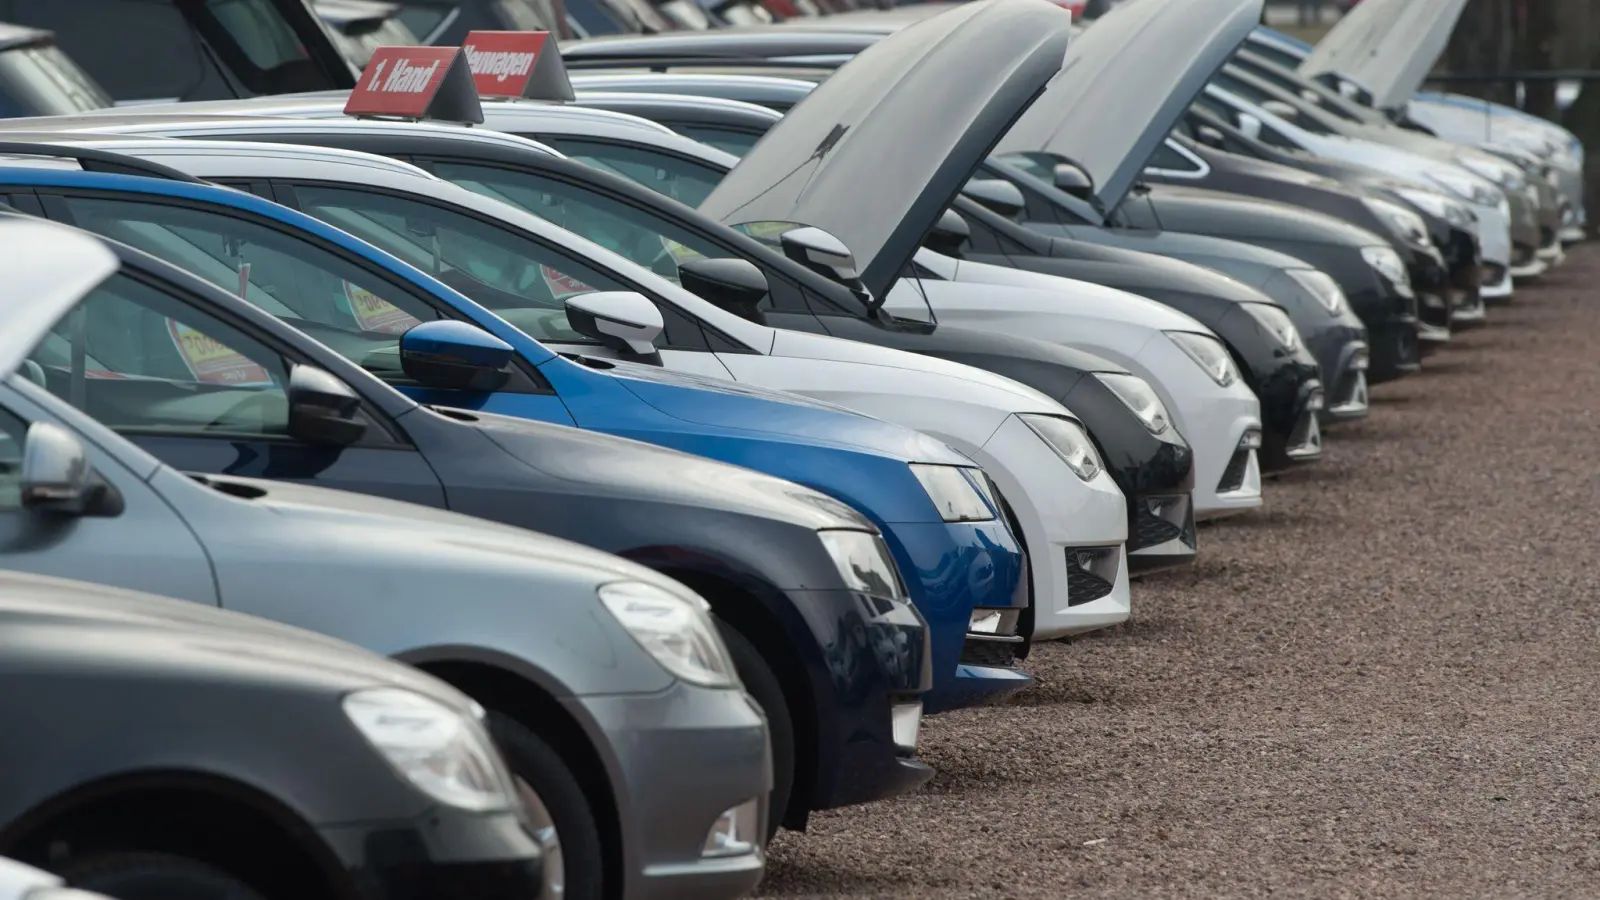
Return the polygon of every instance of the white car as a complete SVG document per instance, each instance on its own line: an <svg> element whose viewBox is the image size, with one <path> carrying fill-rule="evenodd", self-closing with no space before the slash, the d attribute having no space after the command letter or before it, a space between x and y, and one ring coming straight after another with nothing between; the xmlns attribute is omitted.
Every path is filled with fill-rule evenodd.
<svg viewBox="0 0 1600 900"><path fill-rule="evenodd" d="M112 900L101 894L69 888L60 877L6 858L0 858L0 900Z"/></svg>
<svg viewBox="0 0 1600 900"><path fill-rule="evenodd" d="M1467 204L1478 218L1478 237L1483 260L1502 268L1505 274L1495 283L1482 285L1481 295L1486 299L1508 297L1512 294L1510 206L1503 192L1492 182L1465 169L1405 150L1333 134L1316 134L1216 85L1208 85L1195 104L1231 123L1246 134L1289 149L1366 166L1446 192Z"/></svg>
<svg viewBox="0 0 1600 900"><path fill-rule="evenodd" d="M127 136L83 139L74 143L162 164L197 177L237 186L270 179L293 190L300 208L428 271L439 272L441 261L472 269L472 280L440 275L448 283L554 348L593 357L654 358L671 369L800 393L916 428L961 449L981 463L1010 503L1030 547L1058 549L1032 555L1035 637L1050 638L1116 624L1129 616L1126 505L1084 430L1069 410L1031 388L976 368L886 348L771 327L741 318L640 267L533 214L434 177L419 168L386 157L308 146ZM1068 549L1094 555L1094 572L1112 585L1110 592L1091 602L1068 605ZM514 258L539 260L542 283L534 300L487 268ZM717 336L717 343L682 350L672 346L678 328L699 328ZM238 278L220 265L201 274L221 283ZM319 200L318 186L338 186L338 195ZM154 241L142 248L162 255L167 245ZM193 259L168 257L182 265L195 266Z"/></svg>

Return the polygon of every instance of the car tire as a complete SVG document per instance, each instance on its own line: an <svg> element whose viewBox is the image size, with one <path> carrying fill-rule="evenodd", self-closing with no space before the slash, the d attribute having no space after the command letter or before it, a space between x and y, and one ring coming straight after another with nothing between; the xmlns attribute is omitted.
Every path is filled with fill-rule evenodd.
<svg viewBox="0 0 1600 900"><path fill-rule="evenodd" d="M246 883L210 865L184 857L160 853L128 852L88 857L65 866L59 872L70 887L98 893L122 900L265 900L262 894Z"/></svg>
<svg viewBox="0 0 1600 900"><path fill-rule="evenodd" d="M519 790L531 790L554 826L554 844L559 850L562 881L559 887L548 885L544 895L553 900L599 900L606 895L604 858L598 827L588 799L571 769L552 747L520 722L506 714L490 711L487 718L490 732L499 746L514 777L520 782ZM549 848L552 844L550 836L541 836L541 843Z"/></svg>
<svg viewBox="0 0 1600 900"><path fill-rule="evenodd" d="M753 644L732 626L718 618L718 627L746 690L761 708L766 717L772 754L773 788L769 796L769 810L765 837L769 843L781 824L793 793L796 767L795 734L787 700L780 681Z"/></svg>

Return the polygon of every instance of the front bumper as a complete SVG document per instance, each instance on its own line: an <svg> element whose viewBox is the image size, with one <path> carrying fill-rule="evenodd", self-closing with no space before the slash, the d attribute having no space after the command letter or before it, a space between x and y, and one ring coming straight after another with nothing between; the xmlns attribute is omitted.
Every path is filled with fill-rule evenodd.
<svg viewBox="0 0 1600 900"><path fill-rule="evenodd" d="M1024 422L1012 415L975 456L996 483L1021 528L1031 576L1032 638L1045 640L1117 624L1127 619L1131 608L1125 563L1116 564L1107 594L1088 604L1073 589L1074 581L1064 554L1071 548L1091 549L1121 558L1130 533L1128 504L1121 489L1107 470L1085 483ZM1023 642L969 635L960 661L971 679L994 680L998 674L986 670L1016 666L1012 656L1027 649Z"/></svg>
<svg viewBox="0 0 1600 900"><path fill-rule="evenodd" d="M1193 470L1192 515L1201 521L1258 508L1262 503L1260 467L1255 447L1262 429L1261 405L1254 392L1240 380L1221 387L1209 378L1170 340L1157 335L1141 351L1132 366L1159 392L1180 433L1186 438L1194 454Z"/></svg>
<svg viewBox="0 0 1600 900"><path fill-rule="evenodd" d="M1512 279L1522 279L1538 277L1546 271L1548 264L1537 255L1542 241L1539 224L1537 207L1519 194L1507 192L1510 208L1510 232L1512 249L1509 267Z"/></svg>
<svg viewBox="0 0 1600 900"><path fill-rule="evenodd" d="M1509 206L1503 207L1469 204L1478 220L1477 236L1483 273L1480 280L1482 297L1487 301L1499 301L1511 297L1513 290L1510 272L1512 260L1512 239Z"/></svg>
<svg viewBox="0 0 1600 900"><path fill-rule="evenodd" d="M1421 352L1418 339L1418 303L1415 297L1404 297L1386 288L1381 289L1375 285L1371 288L1348 297L1351 307L1365 324L1368 332L1369 358L1367 381L1371 384L1383 383L1421 370Z"/></svg>
<svg viewBox="0 0 1600 900"><path fill-rule="evenodd" d="M333 826L319 829L317 834L345 868L352 882L346 896L368 900L407 900L424 897L472 897L487 900L525 900L542 896L542 861L538 844L520 815L514 812L478 813L438 808L417 820Z"/></svg>
<svg viewBox="0 0 1600 900"><path fill-rule="evenodd" d="M701 855L707 833L725 810L758 798L762 828L767 817L766 799L772 785L771 761L764 718L744 691L695 687L679 681L660 693L590 696L572 702L606 734L618 737L610 742L618 777L611 786L618 804L626 878L623 896L635 900L689 896L712 898L744 896L760 881L765 855L759 847L738 856L708 857ZM470 892L424 893L414 896L469 897ZM866 777L867 772L848 771L849 778Z"/></svg>
<svg viewBox="0 0 1600 900"><path fill-rule="evenodd" d="M894 523L881 525L915 604L928 624L934 687L923 698L928 713L984 704L1032 684L1032 679L1015 666L967 665L960 663L973 613L977 609L1027 609L1030 600L1025 556L1004 522L997 520L978 523Z"/></svg>

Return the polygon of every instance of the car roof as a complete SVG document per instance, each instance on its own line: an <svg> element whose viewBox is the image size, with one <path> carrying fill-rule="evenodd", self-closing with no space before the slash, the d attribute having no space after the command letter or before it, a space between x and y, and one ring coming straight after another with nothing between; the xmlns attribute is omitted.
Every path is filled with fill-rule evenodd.
<svg viewBox="0 0 1600 900"><path fill-rule="evenodd" d="M294 177L332 166L356 167L368 183L397 185L409 181L443 184L441 180L415 165L387 157L339 149L293 144L277 144L248 141L190 141L159 137L85 134L61 135L43 135L27 134L29 138L52 139L65 146L80 146L135 155L148 160L238 156L271 161L270 165L256 177ZM32 154L4 156L4 144L0 142L0 166L35 167L37 163ZM174 169L185 170L181 164L171 164Z"/></svg>

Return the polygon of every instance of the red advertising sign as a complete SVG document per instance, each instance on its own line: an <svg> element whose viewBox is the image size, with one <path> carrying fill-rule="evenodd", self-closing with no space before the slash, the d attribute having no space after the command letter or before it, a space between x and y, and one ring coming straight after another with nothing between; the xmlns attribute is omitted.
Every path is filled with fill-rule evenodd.
<svg viewBox="0 0 1600 900"><path fill-rule="evenodd" d="M513 32L503 31L472 31L462 44L479 96L521 97L526 89L540 54L549 38L549 33L540 31Z"/></svg>
<svg viewBox="0 0 1600 900"><path fill-rule="evenodd" d="M343 113L352 116L391 116L417 119L428 118L477 123L482 121L482 115L461 48L393 46L376 48L347 102Z"/></svg>
<svg viewBox="0 0 1600 900"><path fill-rule="evenodd" d="M576 279L561 272L547 265L540 265L542 277L555 300L561 300L571 296L593 292L593 288Z"/></svg>
<svg viewBox="0 0 1600 900"><path fill-rule="evenodd" d="M171 319L167 319L168 330L183 360L198 381L207 383L243 385L271 385L272 379L268 372L252 360L204 333Z"/></svg>
<svg viewBox="0 0 1600 900"><path fill-rule="evenodd" d="M478 94L484 97L510 97L557 101L572 101L575 96L557 48L546 31L471 31L462 44Z"/></svg>

